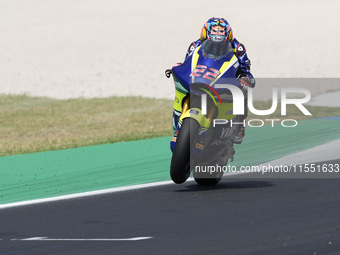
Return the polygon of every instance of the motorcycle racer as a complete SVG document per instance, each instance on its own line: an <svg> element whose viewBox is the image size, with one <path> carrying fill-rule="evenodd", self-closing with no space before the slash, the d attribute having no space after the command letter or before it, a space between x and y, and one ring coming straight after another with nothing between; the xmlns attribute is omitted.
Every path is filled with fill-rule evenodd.
<svg viewBox="0 0 340 255"><path fill-rule="evenodd" d="M186 53L185 59L191 55L197 47L199 47L205 40L220 41L229 41L236 56L240 65L237 71L236 76L242 87L245 97L247 97L247 90L250 86L252 89L255 85L255 80L253 76L250 71L250 67L251 63L247 55L245 46L233 37L233 32L229 23L223 18L217 18L213 17L208 20L203 26L200 35L199 39L191 43ZM173 129L175 133L178 124L178 120L182 110L175 101L173 113ZM234 140L234 143L241 144L245 135L245 129L243 126L239 131ZM244 121L247 116L247 112L246 112L241 121ZM181 63L176 64L180 65Z"/></svg>

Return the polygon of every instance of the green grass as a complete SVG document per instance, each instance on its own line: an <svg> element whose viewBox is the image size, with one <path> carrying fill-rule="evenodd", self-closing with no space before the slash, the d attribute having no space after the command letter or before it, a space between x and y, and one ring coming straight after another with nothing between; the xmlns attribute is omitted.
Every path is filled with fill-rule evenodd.
<svg viewBox="0 0 340 255"><path fill-rule="evenodd" d="M151 138L171 135L172 131L171 125L172 109L172 100L167 100L149 99L138 97L130 97L122 98L116 97L101 99L85 99L57 100L46 98L39 98L23 96L0 96L0 156L70 148L99 144Z"/></svg>
<svg viewBox="0 0 340 255"><path fill-rule="evenodd" d="M0 96L0 156L28 153L50 150L55 150L100 144L143 139L172 135L171 121L172 115L172 100L143 98L139 97L116 97L97 99L85 99L57 100L46 98L22 96ZM259 117L249 114L249 118L264 119L274 118L283 119L291 118L296 119L306 118L296 107L292 106L288 108L289 117L280 116L279 108L272 116ZM306 107L315 117L340 116L340 108L312 107ZM258 109L270 109L270 102L256 102L254 106Z"/></svg>

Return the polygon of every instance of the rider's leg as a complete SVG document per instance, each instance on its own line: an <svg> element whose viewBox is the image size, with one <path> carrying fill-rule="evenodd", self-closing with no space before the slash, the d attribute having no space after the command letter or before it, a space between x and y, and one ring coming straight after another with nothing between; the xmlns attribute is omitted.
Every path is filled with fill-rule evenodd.
<svg viewBox="0 0 340 255"><path fill-rule="evenodd" d="M240 124L240 128L238 129L238 133L236 135L234 139L234 143L239 144L241 144L245 135L245 133L246 119L248 114L247 99L247 94L245 94L245 99L244 103L245 113L244 115L240 116L239 122L244 124Z"/></svg>

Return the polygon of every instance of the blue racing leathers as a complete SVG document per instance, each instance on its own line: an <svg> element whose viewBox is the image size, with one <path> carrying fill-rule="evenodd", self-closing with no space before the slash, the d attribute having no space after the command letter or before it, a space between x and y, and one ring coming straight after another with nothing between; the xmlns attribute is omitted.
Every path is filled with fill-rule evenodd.
<svg viewBox="0 0 340 255"><path fill-rule="evenodd" d="M245 46L241 43L239 43L235 37L231 43L233 50L240 64L239 68L237 72L237 78L244 76L246 76L250 78L250 82L251 82L250 86L253 88L255 85L255 80L253 76L250 71L251 62L250 61L247 55ZM185 59L186 58L191 55L196 48L202 44L200 40L198 40L191 43L186 53Z"/></svg>

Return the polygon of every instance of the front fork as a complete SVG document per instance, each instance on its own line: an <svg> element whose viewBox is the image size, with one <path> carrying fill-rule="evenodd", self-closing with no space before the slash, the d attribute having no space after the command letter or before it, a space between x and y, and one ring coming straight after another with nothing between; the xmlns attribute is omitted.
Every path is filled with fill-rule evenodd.
<svg viewBox="0 0 340 255"><path fill-rule="evenodd" d="M199 124L202 129L209 129L215 115L216 109L216 107L210 107L209 110L207 117L206 116L202 114L201 109L197 108L190 108L190 96L188 96L184 98L184 100L181 113L179 117L178 123L173 137L171 142L170 143L170 147L173 152L176 143L178 134L182 123L184 118L192 118L196 120ZM193 112L190 111L192 110Z"/></svg>
<svg viewBox="0 0 340 255"><path fill-rule="evenodd" d="M181 118L181 116L189 110L190 106L190 96L187 96L184 101L183 104L182 110L180 118Z"/></svg>

